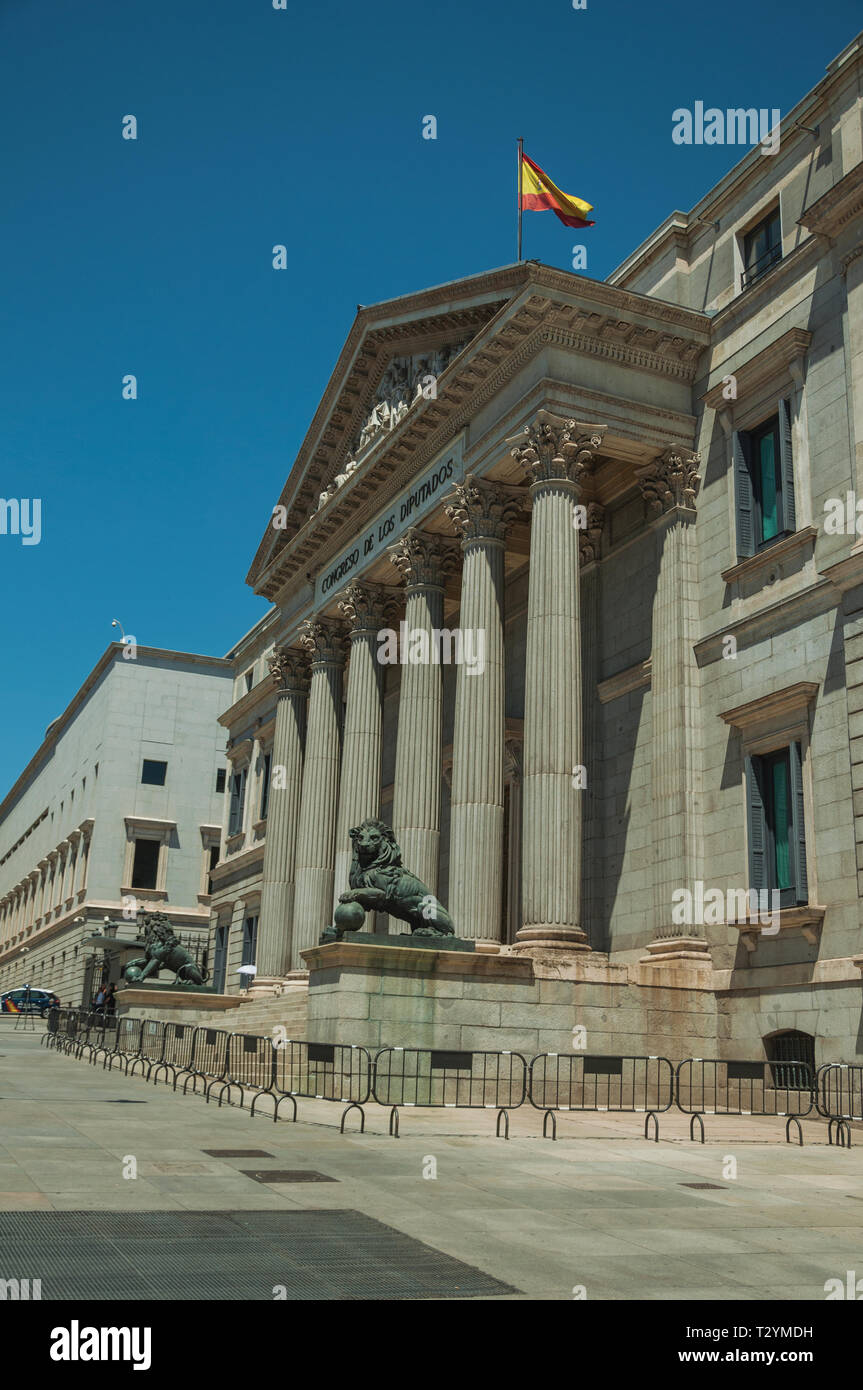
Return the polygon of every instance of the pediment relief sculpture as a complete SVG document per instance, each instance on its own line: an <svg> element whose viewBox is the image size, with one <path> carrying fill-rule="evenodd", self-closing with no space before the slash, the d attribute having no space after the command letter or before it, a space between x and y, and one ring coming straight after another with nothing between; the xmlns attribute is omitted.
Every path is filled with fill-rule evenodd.
<svg viewBox="0 0 863 1390"><path fill-rule="evenodd" d="M381 434L391 432L420 400L435 398L438 379L466 344L466 340L435 351L393 358L387 368L375 394L374 402L349 451L347 460L324 490L320 492L317 505L309 512L310 516L321 510L359 467L357 459Z"/></svg>

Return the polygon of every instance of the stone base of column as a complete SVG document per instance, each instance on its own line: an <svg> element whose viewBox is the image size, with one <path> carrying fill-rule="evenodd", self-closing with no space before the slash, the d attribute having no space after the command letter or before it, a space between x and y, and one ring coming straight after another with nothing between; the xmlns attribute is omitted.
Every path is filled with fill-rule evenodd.
<svg viewBox="0 0 863 1390"><path fill-rule="evenodd" d="M550 949L571 952L590 952L590 945L586 934L582 929L557 925L536 925L519 929L511 951L517 954L525 954L535 949L545 951Z"/></svg>
<svg viewBox="0 0 863 1390"><path fill-rule="evenodd" d="M308 971L290 971L282 976L255 976L254 982L245 993L245 998L256 998L280 996L289 985L305 981L308 976Z"/></svg>
<svg viewBox="0 0 863 1390"><path fill-rule="evenodd" d="M639 959L639 964L662 965L670 961L689 960L708 966L712 966L712 960L707 942L702 938L677 936L679 937L663 938L648 943L647 954Z"/></svg>

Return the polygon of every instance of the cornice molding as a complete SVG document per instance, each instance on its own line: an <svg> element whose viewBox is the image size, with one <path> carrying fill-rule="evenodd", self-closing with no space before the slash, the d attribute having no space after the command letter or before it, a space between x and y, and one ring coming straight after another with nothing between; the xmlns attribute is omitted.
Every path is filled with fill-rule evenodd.
<svg viewBox="0 0 863 1390"><path fill-rule="evenodd" d="M771 378L787 373L790 366L806 354L812 340L812 332L801 328L791 328L731 372L723 365L723 379L700 397L707 407L714 410L726 409L733 406L734 402L726 400L723 394L725 377L732 374L736 379L737 400L750 395L769 382Z"/></svg>
<svg viewBox="0 0 863 1390"><path fill-rule="evenodd" d="M347 517L356 525L358 505L403 485L475 416L480 407L512 378L523 364L549 343L687 383L696 380L699 360L710 339L710 319L696 312L543 267L532 267L523 299L512 306L508 304L477 334L441 377L436 398L418 402L395 427L367 451L355 472L322 509L306 517L323 476L299 455L292 471L305 470L291 489L287 483L280 504L288 508L288 524L277 532L274 550L269 527L246 581L273 601L298 568L307 569L312 555L331 539ZM585 299L589 304L562 303L547 292L560 290ZM411 460L404 478L399 477L403 460ZM369 377L363 406L374 390ZM602 314L594 305L615 311Z"/></svg>
<svg viewBox="0 0 863 1390"><path fill-rule="evenodd" d="M829 190L806 209L797 223L810 231L834 240L857 218L863 215L863 160L857 164Z"/></svg>
<svg viewBox="0 0 863 1390"><path fill-rule="evenodd" d="M818 682L798 682L781 690L772 692L727 711L720 711L719 716L725 723L745 734L759 729L762 725L803 719L820 688Z"/></svg>

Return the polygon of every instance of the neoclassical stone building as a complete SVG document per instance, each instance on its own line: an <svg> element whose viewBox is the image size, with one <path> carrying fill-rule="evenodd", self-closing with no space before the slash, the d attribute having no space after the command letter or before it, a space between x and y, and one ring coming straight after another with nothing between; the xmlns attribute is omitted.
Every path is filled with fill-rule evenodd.
<svg viewBox="0 0 863 1390"><path fill-rule="evenodd" d="M566 1047L573 1024L585 1018L608 1051L716 1049L749 1057L785 1047L848 1060L860 1052L863 846L863 546L853 523L863 484L863 49L856 39L782 123L779 152L751 151L689 214L675 213L603 283L528 261L360 310L256 553L247 581L274 607L234 650L235 700L227 713L229 771L223 858L214 878L214 952L231 975L242 958L257 965L259 986L322 961L313 949L347 883L350 827L369 816L391 822L407 864L448 907L459 933L501 958L494 1018L465 983L463 1031L440 1045ZM345 1040L381 1040L360 1016L343 1019ZM398 661L381 660L386 630L399 634ZM412 1037L437 1037L432 1008ZM837 498L852 525L836 529Z"/></svg>

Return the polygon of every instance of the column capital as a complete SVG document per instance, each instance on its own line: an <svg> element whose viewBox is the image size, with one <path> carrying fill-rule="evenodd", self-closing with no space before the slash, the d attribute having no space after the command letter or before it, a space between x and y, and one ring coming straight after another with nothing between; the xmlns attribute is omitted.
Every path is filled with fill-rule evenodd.
<svg viewBox="0 0 863 1390"><path fill-rule="evenodd" d="M565 481L580 485L586 475L593 470L596 453L600 449L606 426L581 423L574 420L557 417L542 409L533 423L525 427L522 433L508 441L512 446L511 455L525 470L532 484Z"/></svg>
<svg viewBox="0 0 863 1390"><path fill-rule="evenodd" d="M456 571L458 563L458 549L455 543L449 539L410 527L401 538L388 552L390 560L403 576L407 590L427 587L443 589L443 580L445 575Z"/></svg>
<svg viewBox="0 0 863 1390"><path fill-rule="evenodd" d="M648 509L649 519L654 519L675 508L680 508L692 512L696 510L696 498L701 479L698 469L701 462L700 453L676 446L670 446L647 464L636 468L636 476Z"/></svg>
<svg viewBox="0 0 863 1390"><path fill-rule="evenodd" d="M343 666L346 654L346 647L344 627L341 622L325 618L305 619L301 625L298 640L300 644L308 652L311 668L327 665Z"/></svg>
<svg viewBox="0 0 863 1390"><path fill-rule="evenodd" d="M599 559L602 533L605 519L605 507L598 502L589 502L586 507L586 526L579 529L579 560L581 568Z"/></svg>
<svg viewBox="0 0 863 1390"><path fill-rule="evenodd" d="M345 588L338 600L338 607L349 627L350 638L378 632L401 606L401 595L395 587L368 583L352 583Z"/></svg>
<svg viewBox="0 0 863 1390"><path fill-rule="evenodd" d="M306 695L309 685L309 666L307 653L295 647L279 647L268 660L269 671L279 695L287 694Z"/></svg>
<svg viewBox="0 0 863 1390"><path fill-rule="evenodd" d="M462 545L477 540L505 541L508 526L524 509L525 494L522 490L468 474L463 483L455 484L455 490L445 500L445 512L462 541Z"/></svg>

